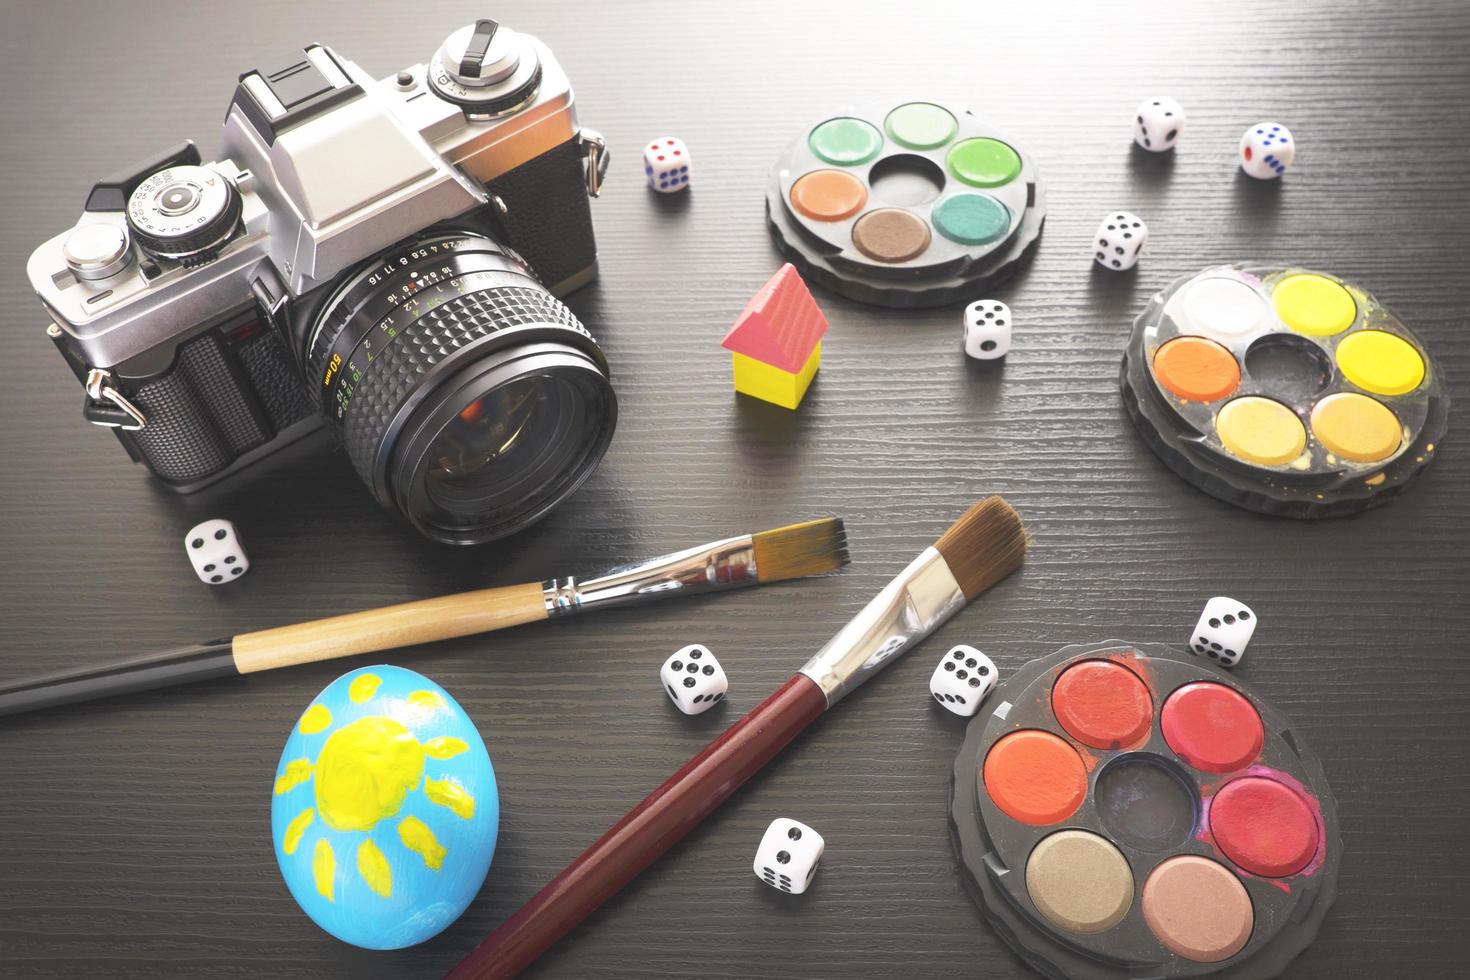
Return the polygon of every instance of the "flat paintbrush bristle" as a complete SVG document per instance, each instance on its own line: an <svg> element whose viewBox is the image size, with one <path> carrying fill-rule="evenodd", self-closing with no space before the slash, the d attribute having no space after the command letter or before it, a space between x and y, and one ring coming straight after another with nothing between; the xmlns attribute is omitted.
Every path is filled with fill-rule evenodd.
<svg viewBox="0 0 1470 980"><path fill-rule="evenodd" d="M969 602L1021 566L1028 543L1028 537L1018 513L998 495L977 502L949 528L935 545Z"/></svg>
<svg viewBox="0 0 1470 980"><path fill-rule="evenodd" d="M825 518L790 525L753 534L753 541L757 578L764 583L831 572L849 562L845 529L840 518Z"/></svg>

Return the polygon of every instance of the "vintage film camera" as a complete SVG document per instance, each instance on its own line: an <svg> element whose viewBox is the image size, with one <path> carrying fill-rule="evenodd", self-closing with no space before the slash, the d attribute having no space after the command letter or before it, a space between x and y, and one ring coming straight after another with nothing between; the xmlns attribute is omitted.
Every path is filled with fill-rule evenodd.
<svg viewBox="0 0 1470 980"><path fill-rule="evenodd" d="M604 356L579 320L557 299L596 277L596 252L588 198L597 194L609 158L601 136L577 124L571 85L549 48L534 38L484 19L452 33L430 61L377 81L326 46L312 44L272 67L242 74L225 120L221 150L209 163L187 142L92 187L79 223L34 251L27 275L54 322L48 332L86 388L85 417L113 429L129 453L169 486L187 493L230 476L326 421L335 429L356 469L379 501L440 542L476 543L504 536L538 519L585 482L610 443L618 411Z"/></svg>

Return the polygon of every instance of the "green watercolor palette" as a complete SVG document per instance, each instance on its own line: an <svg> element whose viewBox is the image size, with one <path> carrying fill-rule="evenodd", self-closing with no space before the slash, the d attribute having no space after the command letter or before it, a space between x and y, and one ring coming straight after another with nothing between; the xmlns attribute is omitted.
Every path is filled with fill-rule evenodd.
<svg viewBox="0 0 1470 980"><path fill-rule="evenodd" d="M938 102L910 101L848 107L807 127L785 150L773 170L767 192L767 222L779 248L807 279L859 302L902 308L925 307L972 300L1019 270L1035 251L1045 218L1044 190L1034 160L1013 140L960 106Z"/></svg>

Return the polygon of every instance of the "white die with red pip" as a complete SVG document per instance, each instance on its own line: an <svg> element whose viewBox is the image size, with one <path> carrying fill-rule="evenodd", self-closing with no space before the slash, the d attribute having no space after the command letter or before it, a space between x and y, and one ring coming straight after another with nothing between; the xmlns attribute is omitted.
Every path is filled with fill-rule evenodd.
<svg viewBox="0 0 1470 980"><path fill-rule="evenodd" d="M1295 140L1288 128L1273 122L1262 122L1250 128L1243 134L1239 148L1240 165L1246 174L1256 179L1275 179L1280 177L1293 162L1295 150Z"/></svg>
<svg viewBox="0 0 1470 980"><path fill-rule="evenodd" d="M645 145L643 156L646 177L651 188L661 193L673 193L690 185L691 163L688 149L682 141L674 137L662 137Z"/></svg>

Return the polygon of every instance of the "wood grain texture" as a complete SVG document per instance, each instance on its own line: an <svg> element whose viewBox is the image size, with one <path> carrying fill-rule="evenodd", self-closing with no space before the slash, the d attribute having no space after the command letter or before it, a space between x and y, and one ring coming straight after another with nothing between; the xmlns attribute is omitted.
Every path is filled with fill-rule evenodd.
<svg viewBox="0 0 1470 980"><path fill-rule="evenodd" d="M628 812L516 912L446 976L446 980L502 980L517 975L689 833L829 707L823 690L811 679L798 673L726 730Z"/></svg>
<svg viewBox="0 0 1470 980"><path fill-rule="evenodd" d="M236 635L233 642L233 661L241 674L299 665L351 655L383 651L490 632L547 619L542 585L538 582L423 599Z"/></svg>
<svg viewBox="0 0 1470 980"><path fill-rule="evenodd" d="M949 643L974 642L1005 672L1069 643L1115 638L1182 643L1208 595L1237 595L1263 619L1241 674L1285 711L1321 757L1340 802L1346 854L1337 905L1292 977L1338 980L1458 976L1467 955L1470 689L1469 457L1461 442L1470 366L1464 279L1470 232L1469 8L1453 3L890 4L446 3L0 3L0 204L0 459L0 669L9 677L418 598L578 572L826 513L845 517L854 564L830 577L451 642L391 656L446 686L481 726L503 791L501 837L487 886L462 919L429 944L392 954L351 949L321 933L294 905L276 868L269 837L269 790L286 733L312 695L365 657L57 710L0 724L0 974L24 978L439 977L653 787L794 670L971 501L1002 492L1036 535L1025 566L803 736L702 826L535 965L536 978L1026 976L964 895L946 837L946 782L964 725L927 698L926 678ZM106 432L81 422L78 387L49 343L22 269L33 246L72 223L95 177L186 135L212 147L237 74L263 54L321 39L380 76L427 57L448 29L485 13L544 38L571 72L584 121L607 135L616 155L605 196L594 204L603 278L571 303L607 348L623 412L610 455L588 486L543 524L503 544L459 551L430 544L380 512L340 451L318 441L295 446L244 480L185 499L146 481ZM1442 458L1404 499L1346 521L1298 524L1246 513L1204 496L1170 474L1133 436L1115 386L1130 321L1152 290L1208 264L1243 259L1317 265L1364 283L1428 340L1458 402ZM958 309L887 312L816 294L831 323L819 377L799 414L734 398L720 336L779 261L762 223L763 181L781 146L817 115L854 100L929 93L966 102L1024 140L1047 178L1050 216L1034 266L997 293L1017 314L1016 345L1002 366L962 358ZM818 881L794 902L756 881L748 866L765 825L782 814L813 825L828 841ZM657 667L672 649L706 642L731 675L730 705L687 719L658 690ZM252 573L225 589L200 585L182 553L185 530L214 515L235 521L252 556ZM1272 116L1291 126L1302 147L1285 181L1258 184L1236 172L1232 153L1244 127ZM1154 241L1135 275L1093 269L1086 245L1100 215L1121 205L1149 220ZM1130 149L1130 111L1154 91L1178 97L1191 117L1176 154L1154 157ZM697 183L687 195L657 197L642 185L637 146L666 131L690 144Z"/></svg>

